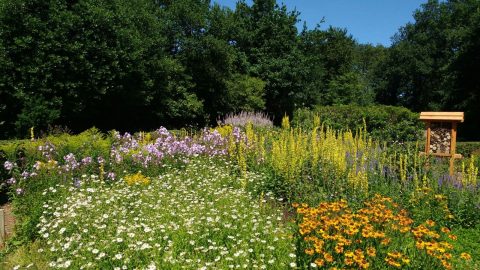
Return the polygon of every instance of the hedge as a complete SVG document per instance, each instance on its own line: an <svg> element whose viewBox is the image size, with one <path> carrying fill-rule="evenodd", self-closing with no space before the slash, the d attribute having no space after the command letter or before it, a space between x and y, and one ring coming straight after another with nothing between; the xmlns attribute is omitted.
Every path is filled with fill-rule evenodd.
<svg viewBox="0 0 480 270"><path fill-rule="evenodd" d="M312 128L314 115L319 115L322 123L335 129L342 130L350 129L351 130L356 130L363 127L363 118L366 122L367 130L373 139L389 142L396 142L415 141L423 138L424 130L424 124L418 120L419 114L402 107L379 105L366 106L350 105L340 105L338 106L318 106L313 109L300 109L295 111L292 125L308 129Z"/></svg>

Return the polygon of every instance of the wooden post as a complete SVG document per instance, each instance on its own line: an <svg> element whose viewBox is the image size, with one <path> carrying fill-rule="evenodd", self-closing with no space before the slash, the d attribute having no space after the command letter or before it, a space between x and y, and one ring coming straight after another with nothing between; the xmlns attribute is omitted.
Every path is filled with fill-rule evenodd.
<svg viewBox="0 0 480 270"><path fill-rule="evenodd" d="M426 122L427 132L426 137L425 154L428 155L429 155L430 145L431 127L431 122L429 121Z"/></svg>
<svg viewBox="0 0 480 270"><path fill-rule="evenodd" d="M457 128L457 124L456 122L452 122L451 135L451 139L450 152L451 156L450 161L450 166L449 170L450 176L453 176L454 174L454 164L456 149L456 138Z"/></svg>

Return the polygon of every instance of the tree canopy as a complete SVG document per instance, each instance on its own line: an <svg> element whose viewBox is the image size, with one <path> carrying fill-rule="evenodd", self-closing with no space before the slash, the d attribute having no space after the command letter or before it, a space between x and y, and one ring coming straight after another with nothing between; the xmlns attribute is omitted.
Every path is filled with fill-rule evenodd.
<svg viewBox="0 0 480 270"><path fill-rule="evenodd" d="M473 0L428 1L413 14L414 22L404 25L393 38L393 45L389 47L360 44L344 29L334 27L297 30L301 14L274 0L254 0L252 4L239 0L233 10L205 0L78 0L74 1L52 0L0 0L0 138L25 136L27 129L33 126L42 129L55 125L67 126L75 132L94 126L103 129L134 130L154 128L163 125L168 127L201 126L214 123L217 118L232 112L263 110L279 120L285 114L292 115L295 109L338 104L366 105L381 104L404 106L415 111L428 110L462 110L468 114L463 136L478 139L480 132L476 117L480 116L480 23L480 1Z"/></svg>

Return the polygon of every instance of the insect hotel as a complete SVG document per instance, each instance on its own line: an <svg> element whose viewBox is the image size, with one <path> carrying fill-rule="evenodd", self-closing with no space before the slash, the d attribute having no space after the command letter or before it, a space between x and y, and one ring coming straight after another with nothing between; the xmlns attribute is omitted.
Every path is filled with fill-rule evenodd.
<svg viewBox="0 0 480 270"><path fill-rule="evenodd" d="M460 122L464 122L464 112L421 112L420 118L426 125L426 137L425 154L441 157L446 157L450 158L450 170L449 168L450 175L454 175L454 160L463 157L459 154L456 154L456 146L457 124Z"/></svg>

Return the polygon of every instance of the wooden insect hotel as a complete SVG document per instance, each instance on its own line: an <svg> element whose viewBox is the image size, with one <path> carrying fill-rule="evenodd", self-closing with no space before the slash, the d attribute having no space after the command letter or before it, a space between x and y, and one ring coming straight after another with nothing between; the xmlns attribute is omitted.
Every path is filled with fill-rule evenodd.
<svg viewBox="0 0 480 270"><path fill-rule="evenodd" d="M463 157L459 154L456 154L456 148L457 126L458 122L464 122L464 112L421 112L420 116L420 120L424 121L426 125L426 137L425 154L441 157L450 158L450 175L453 175L454 171L454 160Z"/></svg>

